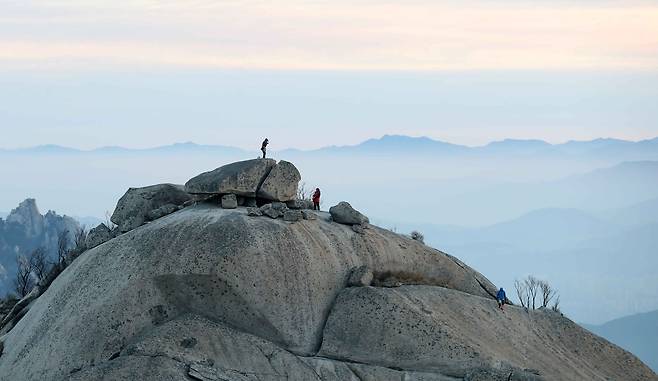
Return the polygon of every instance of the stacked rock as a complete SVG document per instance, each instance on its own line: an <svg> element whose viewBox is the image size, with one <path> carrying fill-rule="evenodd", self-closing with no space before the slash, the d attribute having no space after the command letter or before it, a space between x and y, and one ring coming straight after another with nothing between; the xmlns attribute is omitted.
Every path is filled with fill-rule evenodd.
<svg viewBox="0 0 658 381"><path fill-rule="evenodd" d="M116 233L103 225L94 229L89 240L89 247L97 246L119 234L136 228L146 223L175 212L198 201L217 200L223 209L235 209L239 207L246 207L248 216L267 216L273 219L281 218L285 221L316 220L317 215L309 210L313 208L311 200L297 200L298 186L301 176L298 170L292 163L282 160L278 162L272 159L254 159L231 163L193 177L184 185L162 184L139 188L130 188L119 201L111 219L118 227ZM368 218L354 209L346 202L342 202L330 209L333 221L351 226L354 231L361 234L368 223Z"/></svg>
<svg viewBox="0 0 658 381"><path fill-rule="evenodd" d="M301 176L296 167L291 163L283 160L278 163L272 159L254 159L229 164L208 172L203 173L189 180L185 185L186 192L201 197L211 197L216 196L221 197L222 208L233 209L239 206L255 207L268 201L281 202L291 202L295 200L298 186Z"/></svg>

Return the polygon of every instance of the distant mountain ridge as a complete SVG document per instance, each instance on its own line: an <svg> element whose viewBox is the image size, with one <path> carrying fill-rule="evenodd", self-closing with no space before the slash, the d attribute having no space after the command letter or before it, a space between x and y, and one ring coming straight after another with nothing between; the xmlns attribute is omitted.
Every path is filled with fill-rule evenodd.
<svg viewBox="0 0 658 381"><path fill-rule="evenodd" d="M583 324L584 327L596 334L605 338L615 344L633 353L637 356L646 364L655 371L658 371L658 353L656 350L656 343L658 343L658 310L632 315L610 321L601 325L593 325Z"/></svg>
<svg viewBox="0 0 658 381"><path fill-rule="evenodd" d="M305 150L290 148L281 150L281 152L298 153L353 153L357 152L372 153L377 152L388 153L395 152L455 154L474 153L478 154L511 153L519 154L558 153L571 155L590 154L602 155L607 154L618 154L632 151L645 153L649 152L658 153L658 137L650 139L635 141L607 138L601 138L585 141L578 141L572 140L564 143L552 144L542 140L534 139L506 139L498 141L493 141L483 146L468 146L432 139L428 137L415 137L403 135L385 135L379 138L372 138L355 145L328 146L317 149ZM85 153L155 153L178 152L212 152L235 153L243 154L252 151L225 145L206 145L189 142L146 148L128 148L117 146L106 146L88 150L84 150L51 144L17 149L0 149L0 153L80 154Z"/></svg>
<svg viewBox="0 0 658 381"><path fill-rule="evenodd" d="M79 227L79 223L74 219L65 215L61 216L50 210L44 216L40 213L35 200L28 197L7 215L5 219L0 218L0 297L12 290L12 285L16 272L16 255L27 255L37 248L42 247L46 250L49 262L55 262L57 257L57 243L59 234L65 231L69 233L70 241Z"/></svg>

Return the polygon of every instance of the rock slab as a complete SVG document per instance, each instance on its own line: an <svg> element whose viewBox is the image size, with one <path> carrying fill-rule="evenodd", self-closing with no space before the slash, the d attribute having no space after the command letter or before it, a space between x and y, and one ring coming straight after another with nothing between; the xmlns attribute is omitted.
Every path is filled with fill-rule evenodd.
<svg viewBox="0 0 658 381"><path fill-rule="evenodd" d="M271 171L276 165L276 161L272 159L254 159L228 164L211 171L203 173L189 180L185 185L185 189L188 193L197 194L233 194L245 197L256 197L259 188Z"/></svg>
<svg viewBox="0 0 658 381"><path fill-rule="evenodd" d="M121 232L126 232L135 229L151 219L149 215L153 210L169 205L179 206L191 200L191 196L180 185L168 184L161 184L139 188L131 188L120 198L110 220L118 226Z"/></svg>

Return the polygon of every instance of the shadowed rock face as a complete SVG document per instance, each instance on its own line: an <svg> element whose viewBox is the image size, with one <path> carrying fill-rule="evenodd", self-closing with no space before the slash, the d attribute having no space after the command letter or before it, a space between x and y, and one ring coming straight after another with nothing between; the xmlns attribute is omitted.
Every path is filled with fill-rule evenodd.
<svg viewBox="0 0 658 381"><path fill-rule="evenodd" d="M603 379L598 375L619 375L601 364L623 364L625 371L641 380L655 376L633 357L602 340L568 336L571 322L561 317L537 318L513 306L502 315L491 295L497 288L481 275L455 259L412 240L374 226L357 235L351 227L331 222L328 213L317 213L318 219L293 222L247 216L246 207L228 210L203 204L178 211L124 234L79 256L54 282L3 340L5 353L0 357L0 380L187 380L191 378L214 380L435 380L480 379L486 374L507 379L507 369L534 368L545 378L565 374L573 364L588 364L586 378ZM364 265L375 271L415 273L444 287L404 286L393 290L367 287L345 288L352 269ZM578 358L581 343L599 345L598 358L585 356L578 362L548 366L542 359L553 351ZM537 335L532 348L522 346L518 341L531 333ZM544 336L551 334L568 341L560 346ZM525 379L540 377L528 372ZM518 348L525 357L513 353ZM512 330L520 325L520 334Z"/></svg>

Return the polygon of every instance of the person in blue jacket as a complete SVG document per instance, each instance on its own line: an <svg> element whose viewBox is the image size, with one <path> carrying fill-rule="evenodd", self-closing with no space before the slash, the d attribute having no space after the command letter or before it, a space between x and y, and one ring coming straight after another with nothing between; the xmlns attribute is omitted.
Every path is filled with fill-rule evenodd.
<svg viewBox="0 0 658 381"><path fill-rule="evenodd" d="M502 310L506 300L506 295L504 290L502 287L498 290L496 298L498 303L499 308Z"/></svg>

